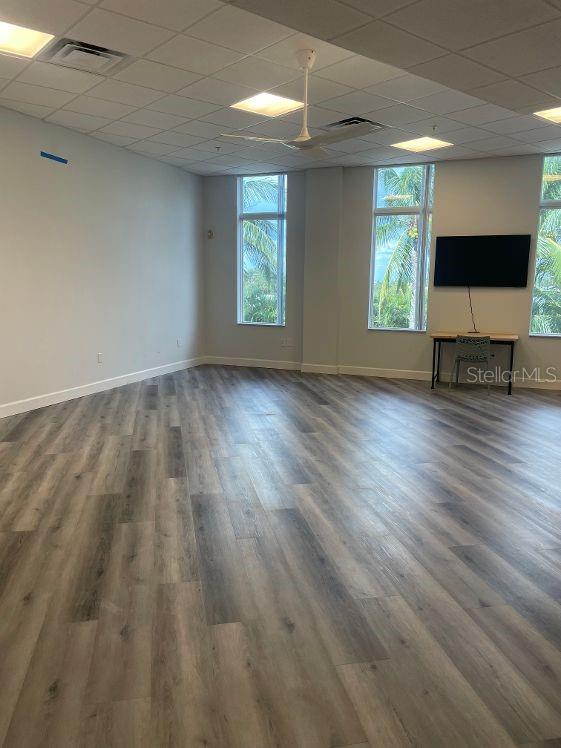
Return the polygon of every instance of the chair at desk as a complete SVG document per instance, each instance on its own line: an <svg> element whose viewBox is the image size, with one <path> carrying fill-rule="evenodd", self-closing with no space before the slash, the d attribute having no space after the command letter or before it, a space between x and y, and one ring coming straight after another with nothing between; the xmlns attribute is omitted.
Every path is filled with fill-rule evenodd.
<svg viewBox="0 0 561 748"><path fill-rule="evenodd" d="M491 347L490 336L456 336L453 369L449 384L450 389L454 378L457 385L459 381L460 365L463 362L473 364L480 364L485 363L489 368L491 356ZM490 382L487 382L488 390L490 389Z"/></svg>

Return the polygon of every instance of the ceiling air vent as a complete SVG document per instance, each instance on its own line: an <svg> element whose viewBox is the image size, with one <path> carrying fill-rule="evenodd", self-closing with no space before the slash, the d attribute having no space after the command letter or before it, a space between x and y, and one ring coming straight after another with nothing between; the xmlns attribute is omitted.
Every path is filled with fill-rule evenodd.
<svg viewBox="0 0 561 748"><path fill-rule="evenodd" d="M41 56L42 60L55 64L95 73L105 73L126 60L128 56L123 53L71 39L66 38L60 40L53 45Z"/></svg>
<svg viewBox="0 0 561 748"><path fill-rule="evenodd" d="M347 127L353 125L367 124L371 126L371 131L380 129L384 129L388 126L367 119L359 116L352 116L336 122L325 125L326 129L337 129Z"/></svg>

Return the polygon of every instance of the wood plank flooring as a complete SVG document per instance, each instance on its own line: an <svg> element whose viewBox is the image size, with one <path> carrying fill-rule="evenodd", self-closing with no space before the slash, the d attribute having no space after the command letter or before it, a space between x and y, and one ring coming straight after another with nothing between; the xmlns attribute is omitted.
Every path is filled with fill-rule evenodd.
<svg viewBox="0 0 561 748"><path fill-rule="evenodd" d="M517 389L513 396L471 388L430 390L427 383L204 366L0 420L0 744L9 748L106 748L213 747L256 748L393 747L554 748L561 745L561 394Z"/></svg>

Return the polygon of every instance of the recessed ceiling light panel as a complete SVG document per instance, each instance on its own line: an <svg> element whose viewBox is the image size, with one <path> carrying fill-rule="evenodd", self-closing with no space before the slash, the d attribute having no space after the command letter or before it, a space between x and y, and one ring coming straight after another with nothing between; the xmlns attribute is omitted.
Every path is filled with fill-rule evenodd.
<svg viewBox="0 0 561 748"><path fill-rule="evenodd" d="M561 107L557 107L549 109L534 112L535 115L541 118L552 122L556 124L561 124Z"/></svg>
<svg viewBox="0 0 561 748"><path fill-rule="evenodd" d="M304 106L303 102L298 101L264 92L251 97L231 105L232 108L256 114L272 117L276 117L298 110Z"/></svg>
<svg viewBox="0 0 561 748"><path fill-rule="evenodd" d="M398 148L414 152L423 152L435 149L452 146L452 143L429 137L422 137L393 144L392 147Z"/></svg>
<svg viewBox="0 0 561 748"><path fill-rule="evenodd" d="M20 56L28 58L32 58L54 38L53 35L0 21L0 53Z"/></svg>

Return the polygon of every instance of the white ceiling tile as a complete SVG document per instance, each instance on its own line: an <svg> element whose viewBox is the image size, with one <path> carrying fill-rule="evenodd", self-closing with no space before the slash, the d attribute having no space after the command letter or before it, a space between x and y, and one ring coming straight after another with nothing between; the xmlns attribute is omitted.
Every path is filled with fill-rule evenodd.
<svg viewBox="0 0 561 748"><path fill-rule="evenodd" d="M378 83L366 89L369 93L391 99L398 102L405 103L409 101L433 94L443 90L443 86L439 83L411 74L406 74L396 78Z"/></svg>
<svg viewBox="0 0 561 748"><path fill-rule="evenodd" d="M225 154L225 155L214 157L208 161L213 165L230 166L234 166L246 163L248 163L248 159L244 158L238 154Z"/></svg>
<svg viewBox="0 0 561 748"><path fill-rule="evenodd" d="M2 0L0 10L2 20L7 22L56 35L61 34L90 10L86 5L70 0Z"/></svg>
<svg viewBox="0 0 561 748"><path fill-rule="evenodd" d="M188 162L205 161L210 155L206 152L200 151L193 148L183 148L173 152L173 156L176 158L183 159Z"/></svg>
<svg viewBox="0 0 561 748"><path fill-rule="evenodd" d="M211 154L215 155L235 153L246 149L251 144L248 142L243 145L238 144L244 141L233 141L229 142L227 138L217 138L212 140L202 141L194 145L195 150L199 150Z"/></svg>
<svg viewBox="0 0 561 748"><path fill-rule="evenodd" d="M229 5L221 8L189 28L189 34L203 40L245 53L253 53L265 47L280 41L293 34L293 30L269 20Z"/></svg>
<svg viewBox="0 0 561 748"><path fill-rule="evenodd" d="M486 103L480 99L464 93L448 89L443 91L424 97L415 100L411 103L415 106L435 114L447 114L451 112L466 109Z"/></svg>
<svg viewBox="0 0 561 748"><path fill-rule="evenodd" d="M242 111L229 108L224 108L200 118L200 120L209 122L230 129L237 129L251 126L267 118L260 115L252 114Z"/></svg>
<svg viewBox="0 0 561 748"><path fill-rule="evenodd" d="M528 143L533 143L546 140L555 139L561 139L561 126L552 124L544 127L539 126L534 129L521 131L516 133L512 133L512 138Z"/></svg>
<svg viewBox="0 0 561 748"><path fill-rule="evenodd" d="M491 152L496 149L501 148L513 147L517 145L516 140L501 135L497 135L478 140L470 143L470 147L476 150L487 152Z"/></svg>
<svg viewBox="0 0 561 748"><path fill-rule="evenodd" d="M444 136L458 129L462 128L462 124L446 117L442 116L435 116L433 115L428 118L420 121L408 124L406 128L419 135L424 135L436 137ZM444 137L445 141L448 138Z"/></svg>
<svg viewBox="0 0 561 748"><path fill-rule="evenodd" d="M549 140L541 141L532 145L536 146L535 147L540 149L540 152L552 153L556 153L561 152L561 139L555 139Z"/></svg>
<svg viewBox="0 0 561 748"><path fill-rule="evenodd" d="M98 117L86 114L82 114L62 109L46 118L46 121L84 132L90 132L109 124L110 120L102 117Z"/></svg>
<svg viewBox="0 0 561 748"><path fill-rule="evenodd" d="M175 115L155 111L144 108L133 112L122 118L121 121L126 122L153 127L164 130L173 129L185 123L186 119Z"/></svg>
<svg viewBox="0 0 561 748"><path fill-rule="evenodd" d="M175 146L177 148L189 147L201 142L201 138L183 133L171 131L158 133L149 139L156 142Z"/></svg>
<svg viewBox="0 0 561 748"><path fill-rule="evenodd" d="M480 128L474 127L463 128L455 129L448 134L447 139L458 145L484 139L484 138L489 137L489 133Z"/></svg>
<svg viewBox="0 0 561 748"><path fill-rule="evenodd" d="M133 137L129 137L122 135L117 135L100 131L95 131L97 132L92 133L92 137L110 143L114 145L122 146L126 146L134 142L139 139Z"/></svg>
<svg viewBox="0 0 561 748"><path fill-rule="evenodd" d="M5 79L10 79L22 72L29 63L27 59L22 59L6 55L0 54L0 78Z"/></svg>
<svg viewBox="0 0 561 748"><path fill-rule="evenodd" d="M434 159L440 161L460 159L479 158L482 156L482 152L474 149L471 146L476 144L469 143L469 147L459 145L455 145L451 147L447 147L439 151L435 159L435 155L434 151L428 151L425 158Z"/></svg>
<svg viewBox="0 0 561 748"><path fill-rule="evenodd" d="M173 114L187 118L199 118L203 115L210 113L220 108L216 105L199 101L182 96L168 95L156 101L148 106L149 109L153 109L161 112Z"/></svg>
<svg viewBox="0 0 561 748"><path fill-rule="evenodd" d="M236 102L249 97L255 94L258 90L230 83L210 77L206 77L178 91L178 95L184 96L206 102L228 106Z"/></svg>
<svg viewBox="0 0 561 748"><path fill-rule="evenodd" d="M281 66L259 58L252 57L244 59L216 73L215 77L225 81L231 82L256 88L260 90L266 90L275 86L301 77L301 73L293 69L287 68Z"/></svg>
<svg viewBox="0 0 561 748"><path fill-rule="evenodd" d="M217 0L167 0L163 1L147 0L103 0L100 7L118 12L137 19L178 31L181 31L223 5Z"/></svg>
<svg viewBox="0 0 561 748"><path fill-rule="evenodd" d="M376 131L368 135L362 137L361 140L368 142L372 149L374 143L378 146L387 145L397 142L401 142L415 137L414 133L408 130L392 127L382 130Z"/></svg>
<svg viewBox="0 0 561 748"><path fill-rule="evenodd" d="M451 50L458 50L478 43L499 36L558 17L559 13L542 0L473 0L421 0L397 11L386 18L388 22Z"/></svg>
<svg viewBox="0 0 561 748"><path fill-rule="evenodd" d="M158 159L165 163L175 166L182 166L189 162L184 159L180 159L173 155L168 156L163 156Z"/></svg>
<svg viewBox="0 0 561 748"><path fill-rule="evenodd" d="M404 6L411 4L412 0L345 0L346 4L375 18L379 18L395 11Z"/></svg>
<svg viewBox="0 0 561 748"><path fill-rule="evenodd" d="M276 138L290 138L298 136L299 127L294 123L285 121L278 119L273 119L258 124L248 129L248 134L259 135ZM263 144L263 147L269 148L269 144ZM258 143L253 143L253 147L258 147ZM250 142L245 145L252 145ZM286 148L280 144L283 149Z"/></svg>
<svg viewBox="0 0 561 748"><path fill-rule="evenodd" d="M542 145L538 143L530 145L523 143L519 143L515 146L510 146L506 148L498 148L493 151L494 155L504 156L519 155L539 153L543 153L544 151Z"/></svg>
<svg viewBox="0 0 561 748"><path fill-rule="evenodd" d="M188 71L165 65L147 60L137 60L115 75L114 78L122 81L152 88L168 93L173 93L199 79L199 75Z"/></svg>
<svg viewBox="0 0 561 748"><path fill-rule="evenodd" d="M68 33L70 37L96 45L113 49L127 54L139 56L143 55L169 39L174 35L171 31L114 13L95 8L84 18L75 25Z"/></svg>
<svg viewBox="0 0 561 748"><path fill-rule="evenodd" d="M234 63L242 57L241 53L237 52L191 37L183 35L178 35L148 55L150 59L166 64L179 67L203 75L209 75L230 64Z"/></svg>
<svg viewBox="0 0 561 748"><path fill-rule="evenodd" d="M134 111L135 107L119 103L107 101L89 96L79 96L65 105L64 109L80 113L103 117L110 119L118 119Z"/></svg>
<svg viewBox="0 0 561 748"><path fill-rule="evenodd" d="M392 106L370 112L367 114L367 118L390 126L395 125L405 125L431 117L429 112L412 107L405 104L397 104Z"/></svg>
<svg viewBox="0 0 561 748"><path fill-rule="evenodd" d="M213 138L220 134L223 131L224 127L220 125L210 124L212 123L196 120L192 120L180 126L174 127L177 131L208 138Z"/></svg>
<svg viewBox="0 0 561 748"><path fill-rule="evenodd" d="M314 104L349 93L353 92L353 88L316 76L310 76L308 96L309 103ZM298 101L303 101L303 79L297 79L271 89L272 93L294 99Z"/></svg>
<svg viewBox="0 0 561 748"><path fill-rule="evenodd" d="M146 138L158 133L158 129L150 127L137 125L120 121L114 122L101 129L100 132L115 135L120 135L137 139Z"/></svg>
<svg viewBox="0 0 561 748"><path fill-rule="evenodd" d="M521 77L522 82L539 90L555 96L561 97L561 65L550 69L537 72Z"/></svg>
<svg viewBox="0 0 561 748"><path fill-rule="evenodd" d="M536 109L541 108L558 105L555 98L548 94L542 93L516 80L509 79L493 84L477 88L471 91L472 94L497 105L517 111L521 108L536 105Z"/></svg>
<svg viewBox="0 0 561 748"><path fill-rule="evenodd" d="M53 108L41 105L7 99L0 95L0 106L33 116L38 118L42 118L53 112Z"/></svg>
<svg viewBox="0 0 561 748"><path fill-rule="evenodd" d="M513 112L505 108L500 107L493 104L485 104L480 106L454 112L447 114L450 118L466 124L475 125L484 125L485 123L507 118L513 116Z"/></svg>
<svg viewBox="0 0 561 748"><path fill-rule="evenodd" d="M339 153L356 153L371 150L371 143L356 138L345 141L341 141L340 143L336 143L331 146L332 150Z"/></svg>
<svg viewBox="0 0 561 748"><path fill-rule="evenodd" d="M236 5L256 14L261 15L276 21L296 30L319 37L323 39L328 39L357 27L367 22L370 17L335 0L308 0L304 2L299 0L243 0L237 0Z"/></svg>
<svg viewBox="0 0 561 748"><path fill-rule="evenodd" d="M53 108L57 108L62 106L73 98L73 94L40 86L36 86L13 81L2 90L2 97L18 101L23 101L32 104L38 104L44 106L49 106Z"/></svg>
<svg viewBox="0 0 561 748"><path fill-rule="evenodd" d="M143 87L111 79L107 79L89 91L88 95L94 97L138 107L145 106L153 102L162 96L160 92Z"/></svg>
<svg viewBox="0 0 561 748"><path fill-rule="evenodd" d="M525 115L523 116L514 116L509 118L483 124L482 127L486 130L500 134L512 134L515 138L517 133L527 130L533 130L540 127L547 127L547 123L533 116Z"/></svg>
<svg viewBox="0 0 561 748"><path fill-rule="evenodd" d="M403 68L407 68L444 55L444 49L382 21L373 21L367 25L346 34L340 35L333 39L334 43L350 49L360 54L382 59L386 63Z"/></svg>
<svg viewBox="0 0 561 748"><path fill-rule="evenodd" d="M354 53L305 34L297 33L279 42L259 51L257 56L264 58L282 65L300 70L300 66L296 57L296 51L314 48L317 54L313 69L314 72L353 56Z"/></svg>
<svg viewBox="0 0 561 748"><path fill-rule="evenodd" d="M357 55L323 69L317 74L321 77L359 89L363 89L380 82L403 76L404 70L361 56Z"/></svg>
<svg viewBox="0 0 561 748"><path fill-rule="evenodd" d="M490 66L510 76L516 77L559 65L561 64L561 21L555 21L498 39L466 49L463 54L479 62Z"/></svg>
<svg viewBox="0 0 561 748"><path fill-rule="evenodd" d="M105 79L101 76L56 65L37 61L30 64L18 77L19 81L30 84L49 87L54 89L66 91L74 93L83 93Z"/></svg>
<svg viewBox="0 0 561 748"><path fill-rule="evenodd" d="M443 57L423 63L411 68L411 72L455 89L466 91L476 87L490 84L505 79L504 75L459 55L449 54Z"/></svg>
<svg viewBox="0 0 561 748"><path fill-rule="evenodd" d="M128 147L130 150L147 155L155 155L159 156L168 154L176 150L176 146L146 140L142 140Z"/></svg>
<svg viewBox="0 0 561 748"><path fill-rule="evenodd" d="M353 92L325 101L325 106L333 110L341 112L350 115L360 115L370 111L379 110L391 106L393 102L387 99L364 92L354 91Z"/></svg>

